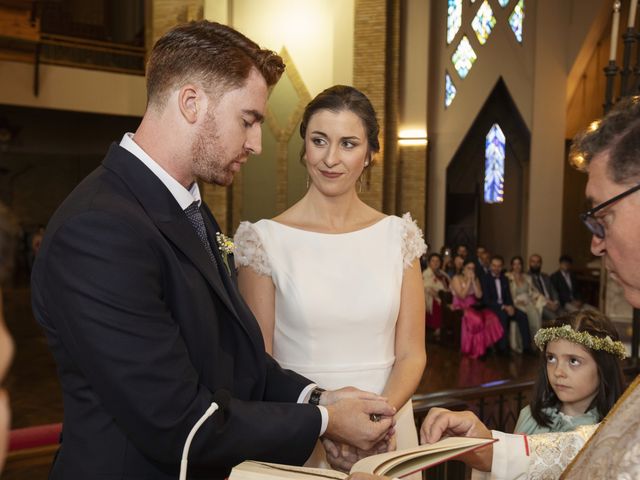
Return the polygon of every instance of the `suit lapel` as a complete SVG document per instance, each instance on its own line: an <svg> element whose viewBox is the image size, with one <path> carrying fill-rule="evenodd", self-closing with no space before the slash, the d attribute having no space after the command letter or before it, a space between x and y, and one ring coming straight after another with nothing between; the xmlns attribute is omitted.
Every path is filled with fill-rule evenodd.
<svg viewBox="0 0 640 480"><path fill-rule="evenodd" d="M233 259L233 255L227 255L228 271L223 260L216 238L216 232L220 231L218 223L206 204L203 201L202 206L204 223L209 236L212 241L212 249L218 265L219 272L230 296L236 307L241 322L247 331L252 333L251 337L257 347L264 348L264 344L261 332L253 314L245 302L237 288L235 265Z"/></svg>
<svg viewBox="0 0 640 480"><path fill-rule="evenodd" d="M160 230L180 251L186 255L205 278L225 305L235 316L239 318L238 314L232 303L220 277L220 273L216 271L216 269L192 226L184 214L184 218L177 218L172 221L158 221L156 224ZM212 244L212 248L215 252L215 245Z"/></svg>
<svg viewBox="0 0 640 480"><path fill-rule="evenodd" d="M139 160L129 152L114 143L110 148L103 162L103 166L112 171L126 183L132 193L138 200L142 207L164 236L179 250L184 254L201 273L216 294L238 321L239 316L212 262L185 214L164 184ZM214 243L211 249L216 250Z"/></svg>

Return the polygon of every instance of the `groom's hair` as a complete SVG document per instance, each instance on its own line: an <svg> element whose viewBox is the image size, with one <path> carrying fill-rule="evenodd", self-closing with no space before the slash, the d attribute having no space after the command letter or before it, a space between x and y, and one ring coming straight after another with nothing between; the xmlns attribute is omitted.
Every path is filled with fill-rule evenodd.
<svg viewBox="0 0 640 480"><path fill-rule="evenodd" d="M149 57L146 71L148 104L161 108L165 105L171 91L178 89L190 82L198 83L212 96L219 95L231 89L241 87L248 77L252 68L256 68L264 78L268 86L274 85L279 79L285 68L282 58L270 50L263 49L257 44L239 32L228 26L203 20L179 25L170 30L156 42Z"/></svg>

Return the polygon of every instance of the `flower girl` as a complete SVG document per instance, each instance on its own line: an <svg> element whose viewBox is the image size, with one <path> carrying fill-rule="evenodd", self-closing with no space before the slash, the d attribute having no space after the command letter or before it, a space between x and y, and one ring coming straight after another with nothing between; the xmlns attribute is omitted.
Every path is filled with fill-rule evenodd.
<svg viewBox="0 0 640 480"><path fill-rule="evenodd" d="M573 312L557 319L553 327L540 329L535 336L535 343L543 352L538 378L534 390L533 402L521 411L514 432L527 434L570 431L578 426L598 423L607 414L624 390L624 381L621 364L626 355L625 347L618 339L617 331L610 320L600 312L590 310Z"/></svg>

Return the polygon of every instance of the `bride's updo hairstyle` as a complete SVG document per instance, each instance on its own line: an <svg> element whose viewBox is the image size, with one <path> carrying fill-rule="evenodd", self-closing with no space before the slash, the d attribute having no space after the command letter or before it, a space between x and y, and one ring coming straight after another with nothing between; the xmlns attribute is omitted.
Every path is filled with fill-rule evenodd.
<svg viewBox="0 0 640 480"><path fill-rule="evenodd" d="M378 137L380 128L377 120L375 111L369 99L361 92L354 87L342 85L336 85L326 89L317 95L306 107L302 119L300 127L300 134L303 140L305 139L308 124L312 116L317 112L323 110L328 110L335 113L343 111L350 111L360 118L364 126L367 138L369 161L365 169L371 166L373 162L373 155L381 150ZM299 159L302 161L306 152L304 142Z"/></svg>

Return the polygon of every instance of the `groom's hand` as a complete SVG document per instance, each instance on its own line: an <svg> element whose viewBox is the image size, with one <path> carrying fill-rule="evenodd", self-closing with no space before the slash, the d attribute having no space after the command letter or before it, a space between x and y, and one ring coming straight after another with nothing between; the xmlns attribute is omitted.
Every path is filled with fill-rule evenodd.
<svg viewBox="0 0 640 480"><path fill-rule="evenodd" d="M329 422L324 436L336 442L350 444L362 450L371 450L376 444L384 439L387 435L392 434L394 423L393 415L396 413L396 409L383 400L374 400L346 397L326 405L329 415ZM371 419L375 414L377 422Z"/></svg>
<svg viewBox="0 0 640 480"><path fill-rule="evenodd" d="M371 392L361 390L357 388L348 386L337 390L329 390L322 393L320 399L320 405L327 406L335 403L340 400L348 398L355 398L365 400L375 400L386 401L386 398Z"/></svg>

